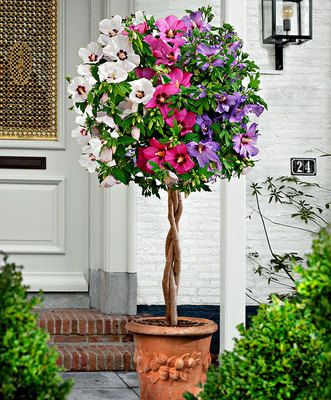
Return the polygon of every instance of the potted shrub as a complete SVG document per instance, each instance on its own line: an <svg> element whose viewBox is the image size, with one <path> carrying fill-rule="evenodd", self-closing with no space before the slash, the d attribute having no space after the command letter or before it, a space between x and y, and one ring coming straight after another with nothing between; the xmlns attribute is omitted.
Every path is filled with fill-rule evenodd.
<svg viewBox="0 0 331 400"><path fill-rule="evenodd" d="M254 166L253 156L257 154L256 142L258 137L256 123L248 124L252 114L259 116L266 105L256 93L259 89L258 68L242 50L242 42L229 24L217 28L210 25L213 18L212 11L209 6L190 13L180 20L172 15L158 21L140 11L123 19L119 16L103 20L99 24L100 38L78 51L84 63L78 67L79 76L69 80L68 89L78 115L76 119L78 127L71 133L83 147L80 162L90 173L96 172L102 186L107 187L132 181L141 187L143 196L159 195L160 190L168 191L168 216L170 228L166 241L166 260L162 284L166 308L166 316L129 324L129 329L135 334L136 360L142 399L178 399L186 389L198 393L194 385L204 380L210 361L209 348L211 335L218 327L211 321L177 317L177 299L181 261L178 229L183 207L181 192L187 197L192 191L210 191L209 185L219 179L226 179L243 174L248 167Z"/></svg>

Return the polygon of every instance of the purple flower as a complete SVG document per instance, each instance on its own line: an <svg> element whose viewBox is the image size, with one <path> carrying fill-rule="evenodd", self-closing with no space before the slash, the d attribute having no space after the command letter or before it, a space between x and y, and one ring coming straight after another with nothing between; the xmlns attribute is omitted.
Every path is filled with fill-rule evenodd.
<svg viewBox="0 0 331 400"><path fill-rule="evenodd" d="M198 142L200 143L192 142L188 142L190 143L186 144L188 154L194 157L198 160L199 166L203 168L203 167L211 161L219 161L219 159L218 155L214 153L213 146L213 142Z"/></svg>
<svg viewBox="0 0 331 400"><path fill-rule="evenodd" d="M195 87L199 88L198 94L199 93L201 93L197 96L194 96L193 98L193 94L189 94L190 99L191 98L198 99L202 98L206 96L206 88L203 86L199 84ZM195 92L194 94L196 94Z"/></svg>
<svg viewBox="0 0 331 400"><path fill-rule="evenodd" d="M229 116L232 115L234 109L236 111L239 106L246 100L246 97L244 96L239 92L235 92L234 94L228 94L224 93L217 96L219 100L218 103L216 110L219 114L225 114L226 119L229 119Z"/></svg>
<svg viewBox="0 0 331 400"><path fill-rule="evenodd" d="M207 114L203 114L199 116L198 116L196 120L196 122L200 127L203 134L203 135L211 137L212 133L212 131L210 128L213 122Z"/></svg>
<svg viewBox="0 0 331 400"><path fill-rule="evenodd" d="M195 29L199 29L200 33L202 31L210 31L211 27L211 25L205 23L202 18L202 14L201 9L196 12L191 13L189 17L185 15L182 19L188 29L191 31Z"/></svg>
<svg viewBox="0 0 331 400"><path fill-rule="evenodd" d="M209 46L205 44L199 44L196 50L198 54L199 53L209 58L210 59L215 56L221 51L222 47L218 45ZM196 65L198 66L203 70L207 70L210 65L214 67L217 66L223 66L225 61L218 58L217 58L213 61L203 63L203 61L200 62Z"/></svg>
<svg viewBox="0 0 331 400"><path fill-rule="evenodd" d="M235 135L232 140L234 144L234 150L239 153L241 157L248 157L246 156L252 157L258 154L259 150L252 145L257 143L258 134L256 134L257 124L253 123L247 131L247 124L240 125L245 129L246 133L242 134Z"/></svg>
<svg viewBox="0 0 331 400"><path fill-rule="evenodd" d="M228 47L228 49L234 54L232 55L236 55L237 50L241 49L242 43L241 41L234 41L236 42L232 42Z"/></svg>
<svg viewBox="0 0 331 400"><path fill-rule="evenodd" d="M235 110L234 108L233 111L229 117L229 121L235 123L242 122L243 118L248 115L249 112L253 112L256 116L260 116L263 111L264 111L264 107L260 105L256 104L248 104L240 108L240 106Z"/></svg>

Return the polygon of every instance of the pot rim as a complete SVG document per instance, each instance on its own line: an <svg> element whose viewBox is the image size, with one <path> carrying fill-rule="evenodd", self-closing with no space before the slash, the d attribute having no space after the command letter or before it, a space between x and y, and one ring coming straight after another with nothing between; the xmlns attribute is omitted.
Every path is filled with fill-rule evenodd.
<svg viewBox="0 0 331 400"><path fill-rule="evenodd" d="M191 317L180 317L177 319L181 320L201 322L206 324L201 326L183 327L176 327L172 326L168 327L151 325L141 324L138 322L142 320L155 319L163 319L166 317L157 317L151 316L149 317L144 317L137 321L133 321L129 322L126 326L129 331L135 334L153 335L166 336L199 336L210 335L217 331L218 327L215 322L208 319L197 318Z"/></svg>

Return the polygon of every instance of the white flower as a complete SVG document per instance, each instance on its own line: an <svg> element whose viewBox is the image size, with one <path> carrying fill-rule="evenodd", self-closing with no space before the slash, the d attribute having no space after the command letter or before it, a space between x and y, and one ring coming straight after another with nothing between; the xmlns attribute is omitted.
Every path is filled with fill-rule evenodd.
<svg viewBox="0 0 331 400"><path fill-rule="evenodd" d="M124 28L124 24L122 24L122 18L118 15L117 15L113 17L113 18L100 21L99 26L99 31L102 32L102 33L97 41L103 45L106 45L115 37L120 33L122 32Z"/></svg>
<svg viewBox="0 0 331 400"><path fill-rule="evenodd" d="M98 162L97 164L95 156L91 153L92 154L82 154L79 160L80 165L84 167L88 170L89 173L94 173L97 167L98 167Z"/></svg>
<svg viewBox="0 0 331 400"><path fill-rule="evenodd" d="M143 103L145 106L151 98L152 98L155 91L155 89L152 84L149 80L145 78L142 78L137 80L130 82L130 85L132 90L129 96L130 100L134 101L132 102Z"/></svg>
<svg viewBox="0 0 331 400"><path fill-rule="evenodd" d="M93 85L98 82L97 81L92 75L91 70L91 65L81 64L79 66L78 64L77 70L78 74L82 76L86 79Z"/></svg>
<svg viewBox="0 0 331 400"><path fill-rule="evenodd" d="M107 112L103 111L101 111L97 113L96 121L99 123L103 123L109 127L113 129L118 129L118 127L115 123L113 118L108 115Z"/></svg>
<svg viewBox="0 0 331 400"><path fill-rule="evenodd" d="M147 14L144 16L144 12L140 10L135 13L135 17L132 22L135 26L136 25L146 22L145 21L145 16L147 20L148 20L153 16L149 14Z"/></svg>
<svg viewBox="0 0 331 400"><path fill-rule="evenodd" d="M121 101L117 107L119 110L123 112L120 116L123 119L127 116L137 112L138 110L138 103L133 101L128 98L126 98L122 101Z"/></svg>
<svg viewBox="0 0 331 400"><path fill-rule="evenodd" d="M100 139L96 138L92 138L87 146L84 146L82 150L83 154L81 156L79 160L79 163L88 170L89 173L93 173L98 168L99 164L97 163L102 145Z"/></svg>
<svg viewBox="0 0 331 400"><path fill-rule="evenodd" d="M82 152L88 154L93 154L97 160L98 159L99 159L100 152L101 150L102 144L100 139L94 137L89 141L88 145L83 147Z"/></svg>
<svg viewBox="0 0 331 400"><path fill-rule="evenodd" d="M113 60L117 60L124 70L125 69L128 73L134 69L139 65L140 61L140 56L134 53L131 43L128 37L129 36L121 35L112 39L104 49L105 55L109 57Z"/></svg>
<svg viewBox="0 0 331 400"><path fill-rule="evenodd" d="M78 144L83 145L85 145L91 138L91 136L87 130L85 126L80 126L73 130L72 129L71 135L73 138L77 138L77 140Z"/></svg>
<svg viewBox="0 0 331 400"><path fill-rule="evenodd" d="M120 184L121 182L115 179L113 175L109 175L101 182L101 186L104 187L108 188L114 186L116 184Z"/></svg>
<svg viewBox="0 0 331 400"><path fill-rule="evenodd" d="M108 163L108 162L112 161L112 149L107 147L104 147L102 151L101 150L100 158L103 162Z"/></svg>
<svg viewBox="0 0 331 400"><path fill-rule="evenodd" d="M92 88L92 84L86 79L82 77L75 77L75 79L74 77L69 85L68 84L67 90L72 96L73 101L76 102L84 102L87 98L87 96L89 92Z"/></svg>
<svg viewBox="0 0 331 400"><path fill-rule="evenodd" d="M83 59L84 63L90 64L94 64L98 62L99 62L103 55L103 51L102 50L96 42L92 42L86 46L88 47L86 48L80 48L79 51L79 56Z"/></svg>
<svg viewBox="0 0 331 400"><path fill-rule="evenodd" d="M99 66L99 72L98 70L100 81L107 81L107 83L117 83L122 82L126 80L128 76L128 74L118 63L114 62L107 62Z"/></svg>
<svg viewBox="0 0 331 400"><path fill-rule="evenodd" d="M92 117L93 115L92 107L91 105L87 105L85 108L84 112L82 112L81 108L74 105L74 110L79 116L75 118L77 119L75 120L79 119L80 116L84 118L85 120L87 116ZM84 125L79 122L76 121L77 124L79 124Z"/></svg>
<svg viewBox="0 0 331 400"><path fill-rule="evenodd" d="M139 140L140 134L140 130L137 126L133 126L132 130L131 131L131 135L133 139L138 140Z"/></svg>
<svg viewBox="0 0 331 400"><path fill-rule="evenodd" d="M116 139L120 136L119 135L118 131L115 130L111 132L110 135L112 138Z"/></svg>

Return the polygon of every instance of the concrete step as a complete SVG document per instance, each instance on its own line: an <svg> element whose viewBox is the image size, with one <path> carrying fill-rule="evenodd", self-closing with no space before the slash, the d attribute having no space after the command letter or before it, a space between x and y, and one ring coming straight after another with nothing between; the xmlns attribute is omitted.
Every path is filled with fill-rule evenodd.
<svg viewBox="0 0 331 400"><path fill-rule="evenodd" d="M46 330L51 335L49 346L56 346L59 356L57 362L59 366L63 366L66 371L125 371L134 370L133 356L134 352L133 336L126 330L126 324L133 319L138 320L144 316L107 315L97 311L92 310L74 309L43 309L34 311L38 314L38 326Z"/></svg>

